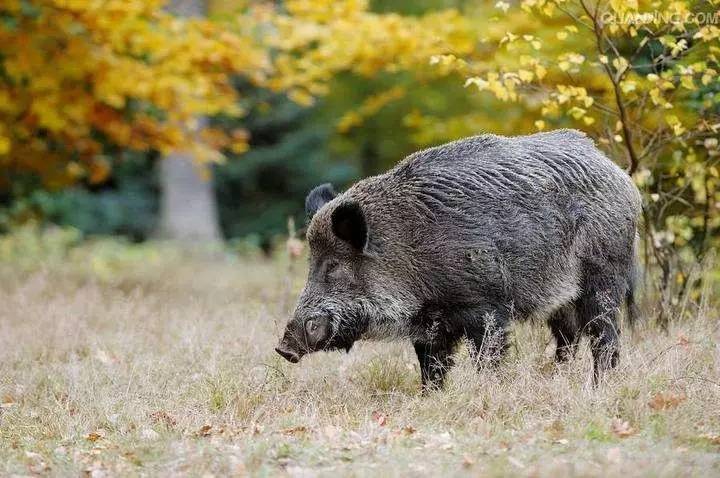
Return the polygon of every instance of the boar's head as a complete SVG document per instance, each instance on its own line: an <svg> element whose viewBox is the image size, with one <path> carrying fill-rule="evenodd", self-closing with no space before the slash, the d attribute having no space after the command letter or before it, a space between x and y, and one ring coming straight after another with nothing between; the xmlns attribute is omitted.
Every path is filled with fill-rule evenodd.
<svg viewBox="0 0 720 478"><path fill-rule="evenodd" d="M295 364L304 355L321 350L349 350L355 341L369 333L387 335L387 330L399 331L405 324L415 301L403 291L408 289L396 276L393 261L384 260L388 252L372 246L374 232L365 211L358 200L347 194L337 196L329 183L313 189L306 199L306 212L310 220L307 231L310 254L309 275L293 315L276 350L282 356Z"/></svg>

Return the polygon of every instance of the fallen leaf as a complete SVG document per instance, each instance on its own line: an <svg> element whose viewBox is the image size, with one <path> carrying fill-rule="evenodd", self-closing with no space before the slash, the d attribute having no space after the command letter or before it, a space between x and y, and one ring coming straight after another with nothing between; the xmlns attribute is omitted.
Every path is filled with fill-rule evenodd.
<svg viewBox="0 0 720 478"><path fill-rule="evenodd" d="M199 436L206 437L211 435L212 425L208 424L207 424L205 425L204 425L199 429L198 434Z"/></svg>
<svg viewBox="0 0 720 478"><path fill-rule="evenodd" d="M378 411L373 411L371 416L374 421L380 426L384 426L386 424L387 420L387 419L386 415Z"/></svg>
<svg viewBox="0 0 720 478"><path fill-rule="evenodd" d="M164 424L167 428L171 428L177 424L176 419L168 413L164 411L160 410L152 413L150 415L151 420L155 423L160 424Z"/></svg>
<svg viewBox="0 0 720 478"><path fill-rule="evenodd" d="M416 430L413 426L409 425L407 425L400 430L402 434L407 435L411 435L415 433L417 431Z"/></svg>
<svg viewBox="0 0 720 478"><path fill-rule="evenodd" d="M625 438L630 436L636 433L635 429L631 427L628 421L624 421L619 418L613 420L611 428L613 433L617 436L621 438Z"/></svg>
<svg viewBox="0 0 720 478"><path fill-rule="evenodd" d="M563 423L559 420L555 420L544 430L549 434L550 438L556 441L560 439L563 435L565 430Z"/></svg>
<svg viewBox="0 0 720 478"><path fill-rule="evenodd" d="M4 395L0 404L0 409L7 409L15 405L15 401L12 396L8 395Z"/></svg>
<svg viewBox="0 0 720 478"><path fill-rule="evenodd" d="M681 403L686 400L687 396L683 393L668 392L664 393L660 392L653 396L648 405L653 410L657 411L675 408Z"/></svg>
<svg viewBox="0 0 720 478"><path fill-rule="evenodd" d="M97 441L101 439L105 438L106 434L105 430L101 429L99 429L86 435L86 440L93 442Z"/></svg>

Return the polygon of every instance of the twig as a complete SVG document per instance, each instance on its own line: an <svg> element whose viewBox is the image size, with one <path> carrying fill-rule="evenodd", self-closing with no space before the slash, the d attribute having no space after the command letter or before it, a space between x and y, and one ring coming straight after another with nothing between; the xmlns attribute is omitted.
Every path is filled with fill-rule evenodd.
<svg viewBox="0 0 720 478"><path fill-rule="evenodd" d="M608 63L601 63L606 73L612 84L616 103L622 126L623 136L626 144L625 147L628 154L629 163L628 174L632 175L637 169L639 165L639 160L634 148L633 141L633 135L629 125L629 116L624 103L620 86L620 82L625 74L630 69L630 65L623 71L614 74ZM596 40L596 47L599 54L605 56L606 52L604 48L603 29L598 18L598 8L593 14L589 9L584 0L580 0L580 3L587 14L593 22L593 30ZM621 56L611 41L607 38L607 42L613 50L618 58Z"/></svg>

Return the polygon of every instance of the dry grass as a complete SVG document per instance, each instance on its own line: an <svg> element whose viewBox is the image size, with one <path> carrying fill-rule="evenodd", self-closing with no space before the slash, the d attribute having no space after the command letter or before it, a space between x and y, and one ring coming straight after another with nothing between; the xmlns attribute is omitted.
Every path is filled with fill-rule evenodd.
<svg viewBox="0 0 720 478"><path fill-rule="evenodd" d="M0 269L0 474L94 475L329 475L392 476L396 475L645 476L720 476L720 334L717 310L693 304L693 319L672 325L667 335L645 325L623 337L622 364L598 390L590 385L590 359L585 347L577 361L559 368L553 365L549 334L544 326L517 326L510 353L501 369L476 372L462 350L445 391L420 396L418 370L409 344L360 343L350 354L318 353L293 366L281 360L272 350L305 273L300 265L288 275L287 264L250 259L205 261L164 250L146 249L131 260L112 263L81 251L61 261L18 268L8 263Z"/></svg>

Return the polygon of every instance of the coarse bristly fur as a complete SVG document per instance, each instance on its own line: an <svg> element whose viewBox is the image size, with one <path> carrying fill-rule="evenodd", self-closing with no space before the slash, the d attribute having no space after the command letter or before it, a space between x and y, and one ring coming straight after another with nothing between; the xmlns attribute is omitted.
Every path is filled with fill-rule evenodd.
<svg viewBox="0 0 720 478"><path fill-rule="evenodd" d="M590 336L595 364L595 380L618 360L618 331L616 317L623 302L633 311L636 227L641 205L640 194L627 174L603 155L584 134L570 129L517 137L480 135L417 152L386 173L362 180L338 196L328 184L317 187L308 197L310 273L294 314L277 351L293 362L312 351L351 347L357 339L412 339L421 367L423 386L441 386L456 343L465 336L478 360L484 357L497 358L505 347L505 331L511 320L546 319L557 342L556 360L563 361L573 356L580 335Z"/></svg>

